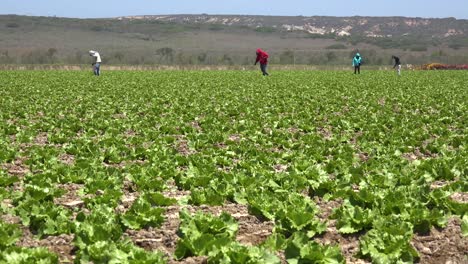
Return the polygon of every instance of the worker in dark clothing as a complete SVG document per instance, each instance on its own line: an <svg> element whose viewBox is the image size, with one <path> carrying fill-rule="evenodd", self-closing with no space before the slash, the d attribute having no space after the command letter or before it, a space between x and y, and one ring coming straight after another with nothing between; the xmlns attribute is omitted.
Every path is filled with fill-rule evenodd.
<svg viewBox="0 0 468 264"><path fill-rule="evenodd" d="M395 56L392 56L392 58L395 62L394 67L393 65L393 69L396 69L397 71L397 73L400 77L401 73L401 65L400 58Z"/></svg>
<svg viewBox="0 0 468 264"><path fill-rule="evenodd" d="M362 58L360 54L361 53L356 53L355 57L353 58L354 74L358 73L359 75L360 73L360 67L362 62Z"/></svg>
<svg viewBox="0 0 468 264"><path fill-rule="evenodd" d="M258 63L260 63L260 68L263 74L263 76L267 76L269 75L266 70L268 62L269 54L264 51L261 49L257 49L256 54L257 55L256 60L254 64L255 65Z"/></svg>

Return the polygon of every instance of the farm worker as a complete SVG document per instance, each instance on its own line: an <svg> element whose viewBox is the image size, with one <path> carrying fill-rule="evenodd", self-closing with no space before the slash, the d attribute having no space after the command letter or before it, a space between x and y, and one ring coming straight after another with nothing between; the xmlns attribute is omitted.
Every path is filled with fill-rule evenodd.
<svg viewBox="0 0 468 264"><path fill-rule="evenodd" d="M400 77L401 73L401 65L400 58L395 56L392 56L392 58L395 62L395 65L394 63L393 69L397 68L395 69L397 69L397 73Z"/></svg>
<svg viewBox="0 0 468 264"><path fill-rule="evenodd" d="M256 54L257 55L256 60L254 64L255 66L259 61L260 65L260 68L263 74L263 76L267 76L269 75L266 70L268 62L268 57L269 57L268 53L267 53L261 49L257 49Z"/></svg>
<svg viewBox="0 0 468 264"><path fill-rule="evenodd" d="M90 56L94 57L95 61L92 63L93 67L93 69L94 75L99 76L100 74L100 65L102 61L100 55L97 51L90 50L89 52Z"/></svg>
<svg viewBox="0 0 468 264"><path fill-rule="evenodd" d="M360 67L362 62L362 58L360 54L358 53L357 52L354 58L353 58L354 74L358 73L359 75L360 73Z"/></svg>

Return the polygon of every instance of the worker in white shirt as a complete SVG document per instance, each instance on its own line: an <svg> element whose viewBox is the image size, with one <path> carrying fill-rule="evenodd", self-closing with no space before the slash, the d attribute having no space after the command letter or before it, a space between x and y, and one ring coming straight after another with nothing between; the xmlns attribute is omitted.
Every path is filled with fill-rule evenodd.
<svg viewBox="0 0 468 264"><path fill-rule="evenodd" d="M90 50L92 51L89 51L90 56L94 57L95 61L92 63L93 67L94 74L97 76L101 75L100 74L100 65L102 61L99 53L96 51Z"/></svg>

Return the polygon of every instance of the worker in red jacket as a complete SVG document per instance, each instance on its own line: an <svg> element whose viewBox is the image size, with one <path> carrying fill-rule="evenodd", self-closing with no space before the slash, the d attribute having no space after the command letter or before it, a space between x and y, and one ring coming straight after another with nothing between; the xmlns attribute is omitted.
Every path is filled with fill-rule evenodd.
<svg viewBox="0 0 468 264"><path fill-rule="evenodd" d="M269 75L266 70L268 62L268 57L269 57L268 53L267 53L261 49L257 49L256 53L257 57L254 65L256 65L259 61L260 65L260 68L263 74L263 76L267 76Z"/></svg>

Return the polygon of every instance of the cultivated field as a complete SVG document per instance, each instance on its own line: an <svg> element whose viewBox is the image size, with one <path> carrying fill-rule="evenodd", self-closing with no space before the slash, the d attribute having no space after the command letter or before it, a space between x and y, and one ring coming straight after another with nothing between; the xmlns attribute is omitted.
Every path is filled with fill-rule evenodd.
<svg viewBox="0 0 468 264"><path fill-rule="evenodd" d="M444 71L404 72L400 78L390 71L365 71L357 77L349 71L277 71L266 79L257 71L106 71L97 79L90 72L42 71L2 71L0 77L0 263L203 263L391 263L404 262L439 263L466 263L468 248L468 153L467 149L468 105L468 72Z"/></svg>

